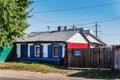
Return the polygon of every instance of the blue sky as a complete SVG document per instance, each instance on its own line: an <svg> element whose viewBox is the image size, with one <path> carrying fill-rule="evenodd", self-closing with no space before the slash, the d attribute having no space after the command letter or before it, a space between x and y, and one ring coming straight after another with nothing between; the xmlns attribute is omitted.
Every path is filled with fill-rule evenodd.
<svg viewBox="0 0 120 80"><path fill-rule="evenodd" d="M93 30L94 32L95 28L94 26L96 21L97 21L99 26L98 29L100 31L98 34L100 39L101 39L108 44L112 45L113 44L120 44L120 19L119 19L116 18L120 18L120 0L34 0L34 3L29 7L34 9L33 10L31 14L34 16L32 18L28 19L28 22L31 26L24 31L27 33L39 31L48 31L47 26L50 26L50 30L57 30L57 26L72 26L74 23L75 27L81 28L79 27L87 27ZM106 6L93 7L80 9L72 9L75 8L80 8L85 7L98 5L105 4L110 4L112 3L117 3L115 4L114 4ZM71 9L73 10L56 11L56 12L52 10L63 10L64 9ZM45 12L47 11L51 11L51 10L54 12ZM108 22L104 22L104 21L108 20ZM114 19L118 19L117 20L112 20ZM85 24L86 25L81 25L81 24ZM92 24L87 24L90 23ZM101 22L102 20L103 22Z"/></svg>

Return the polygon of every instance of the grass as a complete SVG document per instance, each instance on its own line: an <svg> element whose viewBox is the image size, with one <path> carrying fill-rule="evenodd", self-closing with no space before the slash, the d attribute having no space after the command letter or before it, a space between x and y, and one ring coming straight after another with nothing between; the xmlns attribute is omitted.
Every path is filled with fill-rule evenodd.
<svg viewBox="0 0 120 80"><path fill-rule="evenodd" d="M58 73L68 73L73 71L71 70L65 70L65 68L58 65L56 65L45 63L47 64L41 63L39 63L35 62L37 63L33 62L8 62L4 63L0 63L0 69L5 69L18 70L32 71L37 72L47 73L51 72Z"/></svg>
<svg viewBox="0 0 120 80"><path fill-rule="evenodd" d="M119 71L105 70L99 70L101 71L97 70L82 70L78 72L68 76L77 77L82 77L94 79L116 79L114 78L120 79L120 72Z"/></svg>
<svg viewBox="0 0 120 80"><path fill-rule="evenodd" d="M50 73L61 73L68 74L70 78L71 77L82 77L94 79L117 79L115 78L120 79L120 73L119 71L105 70L99 70L101 71L97 70L70 70L66 69L62 66L51 64L45 63L29 62L9 62L5 63L0 63L0 69L4 69L17 70L31 71L35 72Z"/></svg>

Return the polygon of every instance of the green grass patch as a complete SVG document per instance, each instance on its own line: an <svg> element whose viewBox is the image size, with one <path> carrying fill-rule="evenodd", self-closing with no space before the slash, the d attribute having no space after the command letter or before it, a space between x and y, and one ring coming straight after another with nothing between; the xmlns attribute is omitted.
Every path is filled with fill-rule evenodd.
<svg viewBox="0 0 120 80"><path fill-rule="evenodd" d="M82 77L94 79L120 79L120 73L119 71L105 70L70 70L66 69L62 66L52 64L46 63L30 62L8 62L6 63L0 63L0 69L4 69L17 70L31 71L35 72L50 73L62 73L67 74L71 77Z"/></svg>
<svg viewBox="0 0 120 80"><path fill-rule="evenodd" d="M8 62L6 63L0 63L0 69L5 69L18 70L32 71L37 72L41 72L46 73L53 72L58 73L56 72L61 73L68 73L73 71L71 70L66 70L64 67L57 65L45 63L44 65L44 63L30 62Z"/></svg>
<svg viewBox="0 0 120 80"><path fill-rule="evenodd" d="M120 79L120 72L119 71L105 70L80 70L80 71L69 76L76 77L82 77L94 79Z"/></svg>

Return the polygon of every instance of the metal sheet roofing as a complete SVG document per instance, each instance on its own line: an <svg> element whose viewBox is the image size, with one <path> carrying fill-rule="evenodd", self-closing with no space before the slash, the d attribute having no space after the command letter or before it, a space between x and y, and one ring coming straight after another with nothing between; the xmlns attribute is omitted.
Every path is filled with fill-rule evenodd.
<svg viewBox="0 0 120 80"><path fill-rule="evenodd" d="M89 34L85 34L86 38L88 39L90 43L95 43L103 45L108 45L106 44L99 39L94 36L95 35Z"/></svg>
<svg viewBox="0 0 120 80"><path fill-rule="evenodd" d="M23 42L36 41L66 41L74 35L80 31L58 31L60 32L56 31L58 32L41 32L43 33L40 32L31 34L27 36L22 39L17 39L16 42Z"/></svg>
<svg viewBox="0 0 120 80"><path fill-rule="evenodd" d="M90 35L86 35L86 38L92 43L96 43L101 44L101 43Z"/></svg>

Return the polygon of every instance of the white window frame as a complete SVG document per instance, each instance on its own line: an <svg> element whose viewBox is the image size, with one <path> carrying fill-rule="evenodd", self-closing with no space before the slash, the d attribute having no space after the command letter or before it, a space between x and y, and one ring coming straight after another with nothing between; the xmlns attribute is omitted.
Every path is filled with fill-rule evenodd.
<svg viewBox="0 0 120 80"><path fill-rule="evenodd" d="M34 49L34 53L35 57L40 57L40 45L35 45ZM36 53L36 47L39 47L39 54Z"/></svg>
<svg viewBox="0 0 120 80"><path fill-rule="evenodd" d="M33 45L31 42L29 45L28 43L28 57L30 57L30 46L34 46Z"/></svg>
<svg viewBox="0 0 120 80"><path fill-rule="evenodd" d="M21 56L21 44L16 44L17 46L17 57L20 58Z"/></svg>
<svg viewBox="0 0 120 80"><path fill-rule="evenodd" d="M53 45L52 48L52 56L55 57L59 57L59 45ZM54 46L57 46L58 48L58 55L56 56L54 56L54 50L53 52Z"/></svg>

